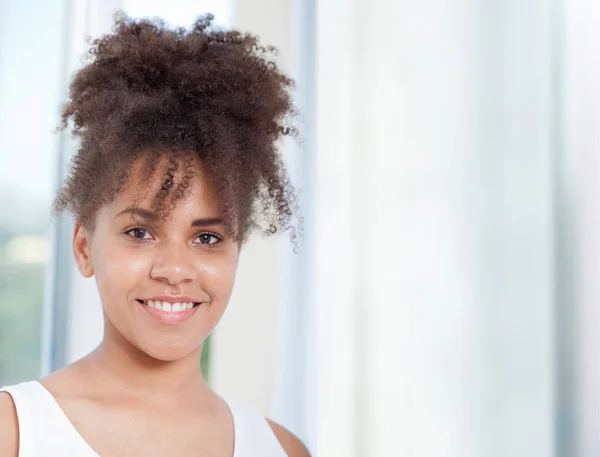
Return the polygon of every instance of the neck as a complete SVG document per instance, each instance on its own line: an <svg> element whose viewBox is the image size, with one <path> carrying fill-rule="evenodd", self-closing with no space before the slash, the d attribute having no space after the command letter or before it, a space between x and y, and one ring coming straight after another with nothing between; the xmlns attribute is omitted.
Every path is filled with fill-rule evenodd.
<svg viewBox="0 0 600 457"><path fill-rule="evenodd" d="M114 390L116 395L120 393L124 395L144 398L146 402L149 397L158 402L165 402L171 404L178 398L189 400L191 398L206 398L212 394L212 390L207 386L201 371L200 359L202 350L201 346L195 349L182 359L174 361L165 361L154 359L129 342L115 329L109 324L105 324L104 340L97 349L86 358L88 368L95 379Z"/></svg>

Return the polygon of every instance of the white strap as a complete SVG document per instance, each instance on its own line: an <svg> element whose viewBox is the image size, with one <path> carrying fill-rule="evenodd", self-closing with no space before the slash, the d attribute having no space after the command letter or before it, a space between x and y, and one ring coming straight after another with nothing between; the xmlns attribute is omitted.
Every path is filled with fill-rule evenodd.
<svg viewBox="0 0 600 457"><path fill-rule="evenodd" d="M234 457L287 457L287 455L281 446L278 440L267 421L263 416L253 410L228 403L231 412L234 419L234 430L235 438Z"/></svg>
<svg viewBox="0 0 600 457"><path fill-rule="evenodd" d="M19 433L19 457L35 457L35 437L36 433L35 407L32 400L35 395L35 388L31 382L27 382L12 386L7 386L0 389L0 391L6 392L11 395L16 409L18 421Z"/></svg>

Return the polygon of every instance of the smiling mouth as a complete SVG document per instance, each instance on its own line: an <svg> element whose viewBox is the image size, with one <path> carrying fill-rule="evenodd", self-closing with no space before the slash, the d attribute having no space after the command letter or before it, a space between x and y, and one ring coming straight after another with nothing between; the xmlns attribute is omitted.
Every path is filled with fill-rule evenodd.
<svg viewBox="0 0 600 457"><path fill-rule="evenodd" d="M138 302L143 305L148 307L167 312L173 312L173 313L186 311L195 308L202 303L186 302L176 303L154 300L143 300L137 299Z"/></svg>

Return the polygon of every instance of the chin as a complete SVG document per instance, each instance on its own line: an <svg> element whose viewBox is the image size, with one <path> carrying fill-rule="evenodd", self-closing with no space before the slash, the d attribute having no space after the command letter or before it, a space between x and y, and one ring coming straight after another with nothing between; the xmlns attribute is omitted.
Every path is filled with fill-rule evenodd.
<svg viewBox="0 0 600 457"><path fill-rule="evenodd" d="M180 360L188 356L198 348L198 347L185 344L144 344L140 345L135 345L148 356L153 359L164 362L172 362Z"/></svg>

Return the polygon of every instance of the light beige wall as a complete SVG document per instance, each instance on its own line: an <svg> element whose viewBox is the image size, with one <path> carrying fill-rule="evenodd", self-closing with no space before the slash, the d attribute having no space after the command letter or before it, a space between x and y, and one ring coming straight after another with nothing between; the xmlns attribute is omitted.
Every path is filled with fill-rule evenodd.
<svg viewBox="0 0 600 457"><path fill-rule="evenodd" d="M231 401L247 405L265 414L269 413L273 383L275 353L274 348L274 338L279 278L278 249L276 239L267 239L255 234L243 248L235 287L228 310L214 333L211 360L211 385L222 395ZM280 50L280 63L285 71L289 61L288 29L292 0L237 0L234 7L234 27L260 35L262 43L276 45Z"/></svg>

